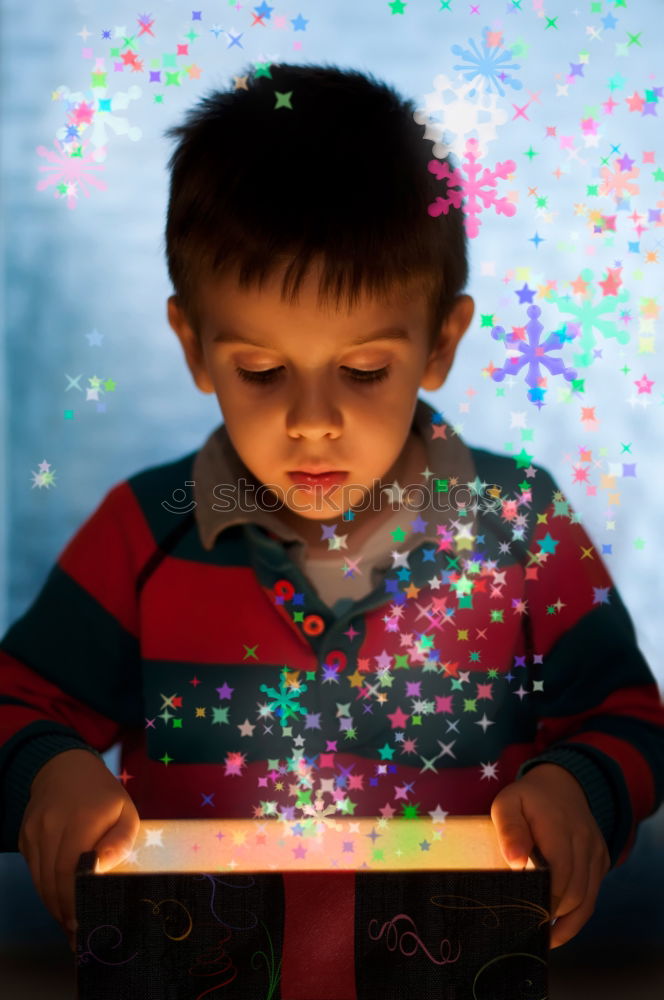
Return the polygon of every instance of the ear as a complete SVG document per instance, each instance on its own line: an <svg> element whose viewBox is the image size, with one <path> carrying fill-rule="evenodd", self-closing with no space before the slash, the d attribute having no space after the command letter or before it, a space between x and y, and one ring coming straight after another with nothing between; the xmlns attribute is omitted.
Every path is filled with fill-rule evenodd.
<svg viewBox="0 0 664 1000"><path fill-rule="evenodd" d="M202 393L214 393L215 389L209 375L205 358L199 340L178 303L177 296L173 295L167 299L167 309L168 321L180 341L186 361L195 383Z"/></svg>
<svg viewBox="0 0 664 1000"><path fill-rule="evenodd" d="M462 337L471 323L474 313L474 301L471 296L463 294L457 297L450 313L441 329L438 340L431 352L424 371L420 387L428 391L434 391L440 388L445 382L454 359L456 351Z"/></svg>

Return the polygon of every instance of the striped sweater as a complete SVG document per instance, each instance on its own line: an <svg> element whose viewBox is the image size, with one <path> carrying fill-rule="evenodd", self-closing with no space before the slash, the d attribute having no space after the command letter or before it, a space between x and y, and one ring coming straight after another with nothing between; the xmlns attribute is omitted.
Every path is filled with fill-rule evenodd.
<svg viewBox="0 0 664 1000"><path fill-rule="evenodd" d="M541 762L561 764L580 782L609 850L612 868L628 858L639 824L664 800L664 710L657 684L637 645L631 620L599 554L552 477L525 454L510 457L467 446L434 409L418 399L415 421L426 442L431 503L417 514L405 506L401 531L394 531L391 558L374 565L366 592L335 616L304 571L302 540L285 530L273 512L228 510L217 489L244 471L221 425L199 451L140 472L115 485L65 546L29 609L11 625L0 643L0 849L14 852L33 777L51 757L69 748L84 748L97 755L121 743L121 780L142 819L268 817L303 823L330 816L427 816L440 823L449 814L488 814L497 791ZM194 501L182 503L183 486L194 486Z"/></svg>

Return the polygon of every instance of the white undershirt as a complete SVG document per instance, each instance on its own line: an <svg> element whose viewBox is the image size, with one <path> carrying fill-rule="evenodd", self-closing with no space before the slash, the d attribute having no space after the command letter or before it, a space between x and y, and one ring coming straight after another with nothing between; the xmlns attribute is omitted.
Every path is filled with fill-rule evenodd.
<svg viewBox="0 0 664 1000"><path fill-rule="evenodd" d="M304 559L302 569L314 586L320 597L338 616L344 613L348 606L371 592L381 580L381 568L388 569L392 565L391 552L400 551L405 542L397 544L390 533L401 527L408 535L408 526L417 514L413 511L403 508L397 511L369 535L362 546L357 569L351 574L345 576L343 567L354 558L353 554L345 554L343 549L334 557ZM412 548L412 539L407 547Z"/></svg>

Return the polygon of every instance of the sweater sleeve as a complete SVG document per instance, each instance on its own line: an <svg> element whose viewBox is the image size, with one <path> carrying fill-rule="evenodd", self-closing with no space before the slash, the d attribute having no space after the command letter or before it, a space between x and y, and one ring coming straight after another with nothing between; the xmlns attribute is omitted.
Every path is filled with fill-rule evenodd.
<svg viewBox="0 0 664 1000"><path fill-rule="evenodd" d="M634 844L639 823L655 811L664 798L664 705L655 679L638 646L633 623L601 557L565 497L545 470L537 469L537 499L532 504L538 520L531 535L524 581L532 647L532 703L535 708L535 755L520 765L516 780L540 763L555 763L569 770L582 786L592 812L607 843L612 868L625 862Z"/></svg>
<svg viewBox="0 0 664 1000"><path fill-rule="evenodd" d="M126 481L112 488L63 549L30 608L10 626L0 643L0 851L16 851L18 834L35 775L50 758L68 749L83 748L99 757L117 741L123 728L142 723L138 613L134 587L138 571L132 537L136 535L137 503Z"/></svg>

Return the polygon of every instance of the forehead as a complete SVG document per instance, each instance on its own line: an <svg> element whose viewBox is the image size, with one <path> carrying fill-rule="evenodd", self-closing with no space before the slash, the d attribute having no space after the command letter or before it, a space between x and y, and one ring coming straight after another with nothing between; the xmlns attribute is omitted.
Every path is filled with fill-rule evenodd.
<svg viewBox="0 0 664 1000"><path fill-rule="evenodd" d="M234 319L246 322L253 317L271 316L275 321L288 315L289 321L294 316L322 319L332 322L394 318L415 322L425 317L430 301L431 279L420 276L405 282L396 282L384 291L373 291L365 287L359 289L350 302L347 288L337 295L336 286L324 293L321 282L322 274L320 263L313 264L300 281L296 293L291 292L292 283L284 288L285 263L267 275L260 286L257 280L245 287L240 286L237 269L217 277L204 279L199 287L201 311L206 320L222 322Z"/></svg>

